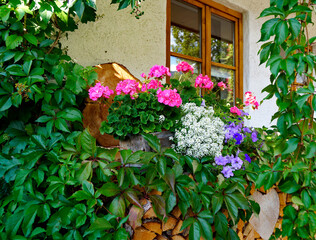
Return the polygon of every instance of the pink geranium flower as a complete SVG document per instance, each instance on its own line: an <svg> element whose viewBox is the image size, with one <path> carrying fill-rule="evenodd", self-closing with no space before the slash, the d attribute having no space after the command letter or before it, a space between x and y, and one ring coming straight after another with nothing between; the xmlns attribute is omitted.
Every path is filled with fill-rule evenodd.
<svg viewBox="0 0 316 240"><path fill-rule="evenodd" d="M241 111L235 106L230 108L230 112L233 113L237 114L239 117L241 115Z"/></svg>
<svg viewBox="0 0 316 240"><path fill-rule="evenodd" d="M246 106L251 105L254 105L252 106L253 108L254 109L258 109L259 104L256 99L256 97L251 93L253 92L247 91L245 94L245 102L244 102Z"/></svg>
<svg viewBox="0 0 316 240"><path fill-rule="evenodd" d="M176 67L176 69L179 73L180 72L186 73L191 71L192 75L194 71L194 68L186 62L182 61L184 62L180 62Z"/></svg>
<svg viewBox="0 0 316 240"><path fill-rule="evenodd" d="M195 83L195 87L198 87L208 89L212 89L214 85L214 84L207 75L203 76L201 73L196 79Z"/></svg>
<svg viewBox="0 0 316 240"><path fill-rule="evenodd" d="M220 82L217 84L220 89L223 90L227 88L226 84L222 82Z"/></svg>
<svg viewBox="0 0 316 240"><path fill-rule="evenodd" d="M179 94L178 94L176 89L167 89L162 91L160 87L157 91L158 102L162 103L169 106L174 107L174 106L178 107L182 104L182 100Z"/></svg>
<svg viewBox="0 0 316 240"><path fill-rule="evenodd" d="M141 90L142 91L144 92L149 89L156 89L162 87L163 87L160 81L158 80L152 80L147 84L143 84Z"/></svg>
<svg viewBox="0 0 316 240"><path fill-rule="evenodd" d="M140 90L139 84L136 80L126 79L127 80L120 81L117 85L116 89L117 95L123 94L121 93L123 92L125 94L129 94L133 100L134 98L135 100L135 95L136 95L138 90Z"/></svg>
<svg viewBox="0 0 316 240"><path fill-rule="evenodd" d="M97 100L102 97L107 98L108 98L115 92L107 87L109 86L102 86L100 82L98 82L94 87L90 87L89 91L88 89L89 94L89 98L94 101L98 101Z"/></svg>
<svg viewBox="0 0 316 240"><path fill-rule="evenodd" d="M166 76L171 76L171 73L169 72L169 68L162 66L157 65L153 66L150 70L150 71L148 75L149 78L156 78L161 79Z"/></svg>

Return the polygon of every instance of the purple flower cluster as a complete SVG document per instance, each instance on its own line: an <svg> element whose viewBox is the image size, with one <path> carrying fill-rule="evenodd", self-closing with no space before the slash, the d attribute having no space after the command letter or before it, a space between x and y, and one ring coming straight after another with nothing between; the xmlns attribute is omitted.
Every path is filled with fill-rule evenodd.
<svg viewBox="0 0 316 240"><path fill-rule="evenodd" d="M258 139L258 135L257 131L249 129L248 127L243 127L243 123L242 122L238 123L232 122L224 126L226 131L225 136L225 142L226 142L232 139L235 139L236 143L235 144L239 145L243 142L246 137L247 132L248 133L251 134L251 138L253 142L256 142Z"/></svg>
<svg viewBox="0 0 316 240"><path fill-rule="evenodd" d="M243 162L238 156L238 153L237 156L232 156L234 155L228 156L230 155L225 156L221 156L215 157L215 164L218 165L223 166L223 170L221 171L225 178L228 178L234 175L233 172L233 171L241 169Z"/></svg>

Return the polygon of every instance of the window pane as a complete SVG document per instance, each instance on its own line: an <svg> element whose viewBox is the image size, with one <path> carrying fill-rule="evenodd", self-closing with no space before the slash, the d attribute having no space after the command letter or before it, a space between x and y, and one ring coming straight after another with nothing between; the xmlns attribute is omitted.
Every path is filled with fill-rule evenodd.
<svg viewBox="0 0 316 240"><path fill-rule="evenodd" d="M201 64L198 62L197 62L190 60L185 59L172 56L171 57L170 66L171 78L178 79L179 79L180 75L182 75L181 80L188 80L193 83L195 83L195 80L197 76L201 73ZM194 74L189 73L185 74L181 74L177 72L176 67L179 62L181 62L184 61L191 65L194 69Z"/></svg>
<svg viewBox="0 0 316 240"><path fill-rule="evenodd" d="M182 2L176 0L172 0L171 5L171 34L170 32L171 40L171 47L170 51L196 57L201 57L200 37L201 35L201 9L195 6Z"/></svg>
<svg viewBox="0 0 316 240"><path fill-rule="evenodd" d="M227 88L226 90L220 92L221 99L226 99L231 102L235 101L234 100L235 90L235 72L236 71L223 68L212 66L211 69L211 78L214 83L214 85L220 82L222 82L226 84Z"/></svg>
<svg viewBox="0 0 316 240"><path fill-rule="evenodd" d="M235 24L234 22L214 14L212 14L211 19L211 61L228 65L234 66L234 32Z"/></svg>

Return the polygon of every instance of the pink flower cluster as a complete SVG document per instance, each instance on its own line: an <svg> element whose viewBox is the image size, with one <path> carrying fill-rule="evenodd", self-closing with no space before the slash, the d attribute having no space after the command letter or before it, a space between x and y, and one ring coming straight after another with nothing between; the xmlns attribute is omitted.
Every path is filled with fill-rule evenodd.
<svg viewBox="0 0 316 240"><path fill-rule="evenodd" d="M171 73L169 72L169 68L163 66L155 65L150 69L150 71L148 75L149 78L156 78L161 79L166 76L171 76Z"/></svg>
<svg viewBox="0 0 316 240"><path fill-rule="evenodd" d="M144 83L142 86L141 91L145 92L146 90L151 89L156 89L162 87L163 87L159 80L152 80L147 84Z"/></svg>
<svg viewBox="0 0 316 240"><path fill-rule="evenodd" d="M178 94L176 89L171 89L161 90L161 88L160 87L157 91L158 102L162 103L169 106L174 107L174 106L178 107L182 104L182 100L179 94Z"/></svg>
<svg viewBox="0 0 316 240"><path fill-rule="evenodd" d="M180 62L176 67L176 69L179 73L180 72L186 73L191 71L192 75L194 72L194 68L186 62L182 61L184 62Z"/></svg>
<svg viewBox="0 0 316 240"><path fill-rule="evenodd" d="M139 85L139 83L137 81L129 79L127 79L125 80L121 81L117 84L116 89L117 95L123 94L121 93L128 94L130 95L132 99L135 99L135 97L134 97L138 90L140 90Z"/></svg>
<svg viewBox="0 0 316 240"><path fill-rule="evenodd" d="M256 99L256 97L251 93L253 92L249 92L249 91L245 93L245 102L244 102L246 106L251 105L254 105L252 106L253 108L254 109L258 109L259 104Z"/></svg>
<svg viewBox="0 0 316 240"><path fill-rule="evenodd" d="M239 117L241 114L240 108L239 110L236 106L235 106L233 107L231 107L230 110L231 113L236 113Z"/></svg>
<svg viewBox="0 0 316 240"><path fill-rule="evenodd" d="M207 75L203 76L201 73L200 76L199 74L195 81L195 87L198 87L208 89L212 89L214 85L214 84Z"/></svg>
<svg viewBox="0 0 316 240"><path fill-rule="evenodd" d="M220 82L217 84L220 89L221 87L221 90L223 90L227 88L226 84L222 82Z"/></svg>
<svg viewBox="0 0 316 240"><path fill-rule="evenodd" d="M89 94L89 98L94 101L96 101L101 97L108 98L115 92L107 87L109 86L102 86L100 82L98 82L94 87L90 87L89 91L88 89Z"/></svg>

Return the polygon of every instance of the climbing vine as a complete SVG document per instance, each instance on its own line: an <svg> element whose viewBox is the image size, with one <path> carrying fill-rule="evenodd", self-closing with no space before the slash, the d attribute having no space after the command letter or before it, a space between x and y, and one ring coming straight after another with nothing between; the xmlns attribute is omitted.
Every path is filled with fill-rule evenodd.
<svg viewBox="0 0 316 240"><path fill-rule="evenodd" d="M284 210L282 229L278 229L275 233L275 237L287 237L291 239L314 239L316 232L316 162L316 144L315 137L316 127L314 113L316 108L315 87L315 78L314 74L316 57L311 51L311 45L315 43L316 37L309 34L308 27L312 25L312 12L316 4L316 0L270 0L270 6L262 11L260 17L273 17L262 24L260 42L265 42L262 46L260 52L260 62L265 64L271 70L270 83L263 91L268 93L266 100L275 97L278 108L278 112L273 115L272 120L276 120L276 127L269 131L266 139L265 152L262 156L261 172L256 181L256 186L268 189L277 184L279 189L283 192L291 195L291 202Z"/></svg>

